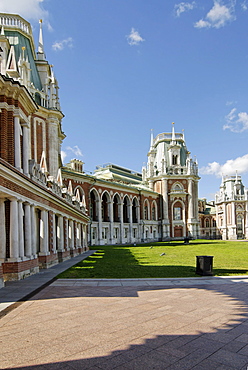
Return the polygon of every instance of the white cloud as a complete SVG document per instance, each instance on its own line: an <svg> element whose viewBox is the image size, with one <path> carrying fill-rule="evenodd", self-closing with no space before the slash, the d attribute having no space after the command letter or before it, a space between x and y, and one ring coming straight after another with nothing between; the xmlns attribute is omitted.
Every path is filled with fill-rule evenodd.
<svg viewBox="0 0 248 370"><path fill-rule="evenodd" d="M57 51L61 51L62 50L66 47L71 47L69 48L73 47L73 39L70 37L68 37L68 38L58 42L55 42L52 46L53 50Z"/></svg>
<svg viewBox="0 0 248 370"><path fill-rule="evenodd" d="M76 156L80 156L83 157L83 155L81 149L76 145L72 147L69 147L71 146L66 147L66 149L72 151Z"/></svg>
<svg viewBox="0 0 248 370"><path fill-rule="evenodd" d="M237 109L235 108L233 108L225 118L226 119L226 123L223 127L224 130L229 130L236 133L241 133L247 130L248 130L248 113L244 112L242 112L236 113Z"/></svg>
<svg viewBox="0 0 248 370"><path fill-rule="evenodd" d="M32 19L36 20L49 18L48 17L48 11L44 10L42 6L43 0L0 0L0 12L18 14L27 20Z"/></svg>
<svg viewBox="0 0 248 370"><path fill-rule="evenodd" d="M197 28L218 28L216 29L223 27L229 22L234 21L236 18L234 5L235 7L235 0L230 0L229 4L225 4L220 0L214 0L214 4L212 8L207 14L205 18L200 20L193 25Z"/></svg>
<svg viewBox="0 0 248 370"><path fill-rule="evenodd" d="M248 7L247 4L247 0L245 0L241 3L241 7L243 11L247 11Z"/></svg>
<svg viewBox="0 0 248 370"><path fill-rule="evenodd" d="M181 2L181 3L175 5L174 9L177 17L179 17L181 14L190 10L193 10L196 6L196 4L194 0L192 3L185 2Z"/></svg>
<svg viewBox="0 0 248 370"><path fill-rule="evenodd" d="M132 27L131 32L127 37L128 43L130 45L139 45L140 43L145 41L140 35L138 31L137 31L133 28Z"/></svg>
<svg viewBox="0 0 248 370"><path fill-rule="evenodd" d="M223 175L233 175L237 172L236 171L240 174L243 174L248 172L248 154L244 155L235 159L227 160L225 164L222 165L217 162L208 163L208 166L200 168L199 172L202 174L209 175L215 175L216 177L220 177Z"/></svg>

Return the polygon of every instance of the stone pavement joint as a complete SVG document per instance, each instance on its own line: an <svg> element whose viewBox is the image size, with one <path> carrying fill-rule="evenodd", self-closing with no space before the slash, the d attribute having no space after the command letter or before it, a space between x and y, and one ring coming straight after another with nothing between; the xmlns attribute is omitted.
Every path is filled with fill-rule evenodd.
<svg viewBox="0 0 248 370"><path fill-rule="evenodd" d="M4 287L0 289L0 318L4 316L24 302L31 298L40 291L49 285L57 279L56 276L94 253L95 253L95 250L90 250L86 252L56 265L48 269L42 270L38 273L30 276L22 280L14 281L7 281Z"/></svg>

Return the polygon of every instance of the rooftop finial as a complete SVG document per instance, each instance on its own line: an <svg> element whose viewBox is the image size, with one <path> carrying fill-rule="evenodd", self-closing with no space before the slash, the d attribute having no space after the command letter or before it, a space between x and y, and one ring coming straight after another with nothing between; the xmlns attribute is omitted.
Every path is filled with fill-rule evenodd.
<svg viewBox="0 0 248 370"><path fill-rule="evenodd" d="M151 139L150 146L150 150L152 150L153 146L153 140L154 142L153 135L153 129L151 129Z"/></svg>
<svg viewBox="0 0 248 370"><path fill-rule="evenodd" d="M172 142L175 142L175 132L174 127L175 123L173 121L172 124Z"/></svg>
<svg viewBox="0 0 248 370"><path fill-rule="evenodd" d="M39 40L38 53L44 54L43 39L42 24L42 20L39 21L40 25Z"/></svg>

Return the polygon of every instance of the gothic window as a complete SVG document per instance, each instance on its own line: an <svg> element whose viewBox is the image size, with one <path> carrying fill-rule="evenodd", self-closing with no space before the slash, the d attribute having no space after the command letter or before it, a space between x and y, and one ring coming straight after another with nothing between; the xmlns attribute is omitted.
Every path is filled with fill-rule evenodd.
<svg viewBox="0 0 248 370"><path fill-rule="evenodd" d="M93 221L98 221L97 218L97 206L96 195L94 191L91 191L90 196L90 216Z"/></svg>
<svg viewBox="0 0 248 370"><path fill-rule="evenodd" d="M178 156L177 155L173 155L172 158L172 165L177 165L178 163L177 164L178 160Z"/></svg>
<svg viewBox="0 0 248 370"><path fill-rule="evenodd" d="M106 193L104 193L102 197L102 221L107 222L109 221L108 208L108 202Z"/></svg>
<svg viewBox="0 0 248 370"><path fill-rule="evenodd" d="M120 221L119 218L119 203L117 193L114 197L113 202L113 212L114 222L118 222Z"/></svg>
<svg viewBox="0 0 248 370"><path fill-rule="evenodd" d="M138 203L136 198L134 198L132 204L132 219L133 223L137 223L138 221L137 213L138 207Z"/></svg>
<svg viewBox="0 0 248 370"><path fill-rule="evenodd" d="M129 222L128 211L128 199L126 195L123 202L123 221L124 223L128 223Z"/></svg>
<svg viewBox="0 0 248 370"><path fill-rule="evenodd" d="M146 204L144 207L144 219L147 220L148 220L148 207Z"/></svg>
<svg viewBox="0 0 248 370"><path fill-rule="evenodd" d="M182 220L182 208L180 207L174 207L174 220Z"/></svg>

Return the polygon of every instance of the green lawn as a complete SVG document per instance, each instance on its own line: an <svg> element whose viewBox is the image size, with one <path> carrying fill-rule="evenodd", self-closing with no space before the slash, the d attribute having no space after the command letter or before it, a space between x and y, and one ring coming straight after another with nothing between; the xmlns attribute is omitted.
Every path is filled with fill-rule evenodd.
<svg viewBox="0 0 248 370"><path fill-rule="evenodd" d="M169 242L153 243L134 246L100 246L90 248L98 251L93 255L62 273L57 277L62 278L155 278L178 277L193 277L200 276L195 274L196 260L196 255L209 255L214 256L213 261L213 273L215 276L226 275L244 275L248 274L248 242L236 241L219 241L195 240L186 245L182 242Z"/></svg>

